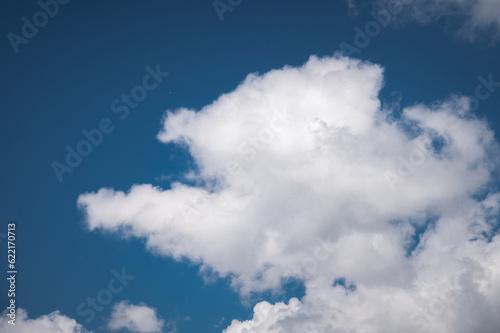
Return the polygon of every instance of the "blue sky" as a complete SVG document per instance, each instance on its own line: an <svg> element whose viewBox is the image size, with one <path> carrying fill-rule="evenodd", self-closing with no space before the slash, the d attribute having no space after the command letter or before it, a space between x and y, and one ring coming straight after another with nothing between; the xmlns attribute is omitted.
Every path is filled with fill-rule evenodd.
<svg viewBox="0 0 500 333"><path fill-rule="evenodd" d="M152 320L164 320L162 332L221 332L234 320L251 320L254 305L263 300L275 303L305 296L304 277L285 283L280 295L273 296L275 280L262 288L253 280L245 280L245 270L228 259L228 263L203 255L203 249L163 248L163 239L151 247L152 237L162 233L161 218L151 222L157 229L145 231L131 222L120 232L104 212L125 211L132 201L117 207L96 195L79 208L76 201L85 193L95 193L103 187L126 192L135 184L150 184L169 191L175 181L198 187L208 180L206 174L186 180L185 175L189 170L198 170L201 162L208 167L217 165L214 147L203 148L207 137L197 135L202 127L225 143L214 112L214 120L201 121L191 128L179 126L194 143L182 142L182 136L167 133L163 143L156 137L164 128L164 112L183 107L197 111L237 88L250 73L262 74L284 66L301 67L311 56L332 57L344 42L355 46L356 28L363 30L374 18L370 11L387 9L384 2L357 2L350 7L345 1L233 1L232 10L219 14L211 1L148 1L70 2L58 5L58 12L27 42L13 47L7 34L22 35L23 17L31 21L41 7L37 1L4 2L0 20L4 38L1 44L2 88L3 105L0 126L2 162L0 233L6 233L8 223L16 220L17 282L16 303L33 319L57 311L94 332L111 332L110 319L117 303L156 309ZM474 96L485 80L500 81L498 22L457 0L462 11L427 12L413 2L371 38L369 44L350 56L383 69L383 74L376 74L383 86L374 90L383 108L398 115L406 108L422 103L428 106L456 95ZM457 202L467 202L482 189L494 196L496 166L494 149L481 147L488 152L474 160L479 164L488 159L488 182L483 172L456 171L457 179L468 176L472 185L458 190L447 182L442 188L465 194L452 200L446 194L426 195L430 202L417 207L395 200L394 204L408 209L393 214L418 224L413 214L435 209L441 214L458 209ZM490 86L479 90L485 97L471 113L483 124L496 141L500 127L500 88ZM134 278L91 320L76 309L80 304L109 286L110 280L123 269ZM82 131L91 131L104 126L109 132L95 138L100 143L69 172L56 175L54 161L66 165L67 147L74 149L86 138ZM350 66L363 68L359 82L370 82L373 68L359 65L348 65L346 80L338 84L358 87ZM337 277L349 285L373 285L340 264ZM121 95L148 93L139 103L127 106ZM0 304L5 308L8 304L6 279L2 279ZM401 196L416 203L419 189L411 187ZM248 293L231 284L239 273L242 277ZM472 123L465 123L461 135L477 135ZM95 211L95 221L85 215L101 198L103 203ZM117 332L135 331L133 327L117 324ZM378 284L400 285L381 276ZM227 247L224 253L238 252L239 248ZM3 260L0 266L5 276L7 262ZM364 98L371 95L367 92L359 95L360 105ZM0 238L2 251L6 251L6 240ZM441 0L446 8L453 0ZM476 28L480 23L488 25L488 29ZM496 322L492 319L489 329L494 330ZM235 105L247 105L235 98ZM255 326L254 332L268 332ZM494 233L496 224L488 220ZM371 330L379 324L371 320ZM339 326L339 333L348 330ZM486 205L478 199L473 203ZM178 251L178 257L168 251ZM136 88L147 85L152 89Z"/></svg>

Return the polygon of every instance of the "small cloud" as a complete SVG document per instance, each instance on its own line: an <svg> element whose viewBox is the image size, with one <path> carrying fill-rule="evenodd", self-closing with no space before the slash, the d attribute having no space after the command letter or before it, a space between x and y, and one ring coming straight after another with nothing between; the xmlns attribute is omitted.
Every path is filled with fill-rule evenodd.
<svg viewBox="0 0 500 333"><path fill-rule="evenodd" d="M166 175L162 173L161 175L154 178L155 182L160 182L169 181L173 178L171 176L167 175Z"/></svg>
<svg viewBox="0 0 500 333"><path fill-rule="evenodd" d="M156 309L148 307L148 306L142 303L138 305L133 305L126 301L123 301L114 305L110 320L107 327L112 330L126 329L131 332L140 333L150 333L161 332L164 325L164 320L157 317Z"/></svg>

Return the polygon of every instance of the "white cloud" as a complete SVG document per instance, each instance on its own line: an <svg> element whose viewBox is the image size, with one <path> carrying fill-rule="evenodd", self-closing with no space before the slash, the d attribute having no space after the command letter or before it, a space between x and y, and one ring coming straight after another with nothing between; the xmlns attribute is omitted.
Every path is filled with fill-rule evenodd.
<svg viewBox="0 0 500 333"><path fill-rule="evenodd" d="M91 333L83 328L83 326L77 323L76 320L63 315L59 311L55 311L47 315L43 315L35 319L29 319L26 311L22 308L17 308L15 325L7 323L10 319L5 311L0 318L0 331L4 333L34 333L32 332L41 333Z"/></svg>
<svg viewBox="0 0 500 333"><path fill-rule="evenodd" d="M458 21L454 24L459 26L458 34L466 39L473 40L480 36L495 41L498 39L500 30L500 2L497 0L403 0L413 4L408 12L418 21L422 23L427 23L439 20L443 17L451 17Z"/></svg>
<svg viewBox="0 0 500 333"><path fill-rule="evenodd" d="M188 178L199 182L199 188L176 183L168 190L148 185L134 185L128 193L106 189L81 195L77 203L85 211L88 228L117 231L145 239L149 249L161 255L188 259L222 276L230 276L234 285L243 295L281 286L283 279L294 277L304 281L307 295L300 301L290 300L289 305L260 303L253 322L233 322L228 332L300 332L389 332L417 332L420 318L412 318L444 290L435 288L452 278L452 288L461 290L460 297L447 305L446 312L429 321L430 332L464 332L474 324L464 313L471 312L486 326L499 324L493 314L500 309L500 274L495 265L499 261L498 238L489 243L487 237L494 227L491 214L498 209L499 196L491 194L481 203L471 197L488 186L497 155L494 137L486 122L475 118L469 111L469 100L455 96L429 106L419 105L404 109L401 119L395 122L386 121L389 110L381 110L378 95L383 83L383 69L378 65L341 57L321 58L312 57L300 68L285 67L262 75L250 74L235 91L224 95L198 112L186 108L168 111L159 138L162 142L186 145L200 169L187 174ZM426 225L431 217L437 221L421 237L418 247L408 255L415 229ZM333 285L334 280L343 277L356 288L352 291ZM464 212L457 215L457 206Z"/></svg>
<svg viewBox="0 0 500 333"><path fill-rule="evenodd" d="M109 323L108 324L108 328L112 330L127 329L132 332L143 333L152 333L161 332L162 328L164 325L164 320L157 317L156 310L145 305L146 304L134 305L123 301L114 305Z"/></svg>

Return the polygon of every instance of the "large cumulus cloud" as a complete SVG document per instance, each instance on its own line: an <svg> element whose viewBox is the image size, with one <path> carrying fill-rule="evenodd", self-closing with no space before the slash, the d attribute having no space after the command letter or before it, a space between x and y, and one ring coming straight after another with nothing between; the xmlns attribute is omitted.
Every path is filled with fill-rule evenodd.
<svg viewBox="0 0 500 333"><path fill-rule="evenodd" d="M499 310L500 294L498 239L495 235L499 196L488 191L497 162L494 158L497 149L493 134L485 121L477 119L468 111L470 102L465 98L455 96L428 106L417 104L403 110L398 118L388 117L391 111L382 108L378 96L383 83L383 68L378 65L342 57L311 58L301 67L285 67L262 75L251 74L232 92L223 95L199 111L184 108L167 111L159 141L186 146L197 163L197 169L186 172L186 178L199 186L176 183L166 190L146 184L132 186L128 193L107 189L80 195L78 204L84 212L89 229L109 230L146 239L147 248L161 255L188 259L223 277L229 276L235 288L243 295L279 287L286 278L299 278L306 285L306 296L301 300L292 299L287 303L257 304L253 321L231 323L226 332L414 332L426 329L437 332L464 332L481 321L487 327L499 327L494 312ZM444 311L426 308L437 299L446 306Z"/></svg>
<svg viewBox="0 0 500 333"><path fill-rule="evenodd" d="M28 318L28 314L26 310L19 308L17 310L14 322L7 314L5 310L0 318L0 331L4 333L85 333L93 333L86 330L82 325L77 323L75 319L70 318L62 314L58 311L55 311L47 315L43 315L34 319ZM9 323L10 320L14 324Z"/></svg>

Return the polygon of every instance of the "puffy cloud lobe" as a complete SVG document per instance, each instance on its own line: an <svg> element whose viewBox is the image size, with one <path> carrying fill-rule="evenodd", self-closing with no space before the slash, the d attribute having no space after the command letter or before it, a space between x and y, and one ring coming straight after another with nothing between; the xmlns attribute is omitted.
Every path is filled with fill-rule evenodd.
<svg viewBox="0 0 500 333"><path fill-rule="evenodd" d="M254 333L264 332L275 333L282 332L282 327L278 326L277 324L295 314L301 308L301 304L299 300L295 298L291 298L288 305L281 302L273 305L267 302L261 302L256 305L254 309L255 315L253 319L241 323L234 319L231 326L225 331L228 332L242 333L245 332L256 332Z"/></svg>
<svg viewBox="0 0 500 333"><path fill-rule="evenodd" d="M83 326L77 323L76 320L63 315L59 311L55 311L47 315L43 315L35 319L29 319L26 311L22 308L18 308L16 314L15 326L8 323L9 318L5 311L0 318L0 331L4 333L31 333L35 332L40 333L91 333L83 328Z"/></svg>
<svg viewBox="0 0 500 333"><path fill-rule="evenodd" d="M124 301L123 301L114 305L110 320L107 327L112 330L126 329L131 332L144 333L154 333L161 332L162 328L164 325L164 320L158 318L157 315L156 310L145 305L146 304L134 305Z"/></svg>
<svg viewBox="0 0 500 333"><path fill-rule="evenodd" d="M354 330L397 332L400 328L416 333L415 317L411 323L407 316L419 312L429 295L429 289L439 281L445 282L457 276L466 278L473 268L490 274L470 284L478 303L483 300L485 290L497 284L490 264L498 257L498 250L485 251L491 247L484 235L493 233L494 225L478 213L473 224L469 218L455 216L457 206L469 213L494 210L498 200L495 195L480 204L470 197L486 187L491 179L496 146L493 134L486 122L475 118L468 110L470 101L456 96L430 106L418 105L404 109L400 120L390 122L378 99L383 80L383 69L378 65L342 57L322 58L312 57L301 68L286 67L261 75L251 74L234 90L198 111L183 108L167 111L159 138L162 142L186 145L199 167L186 176L202 185L195 187L175 182L168 191L149 185L134 185L128 193L106 189L81 195L78 200L90 229L112 230L146 239L147 247L157 253L179 259L185 257L222 276L230 276L234 285L243 295L281 286L282 280L291 277L303 279L307 293L300 306L295 299L288 304L262 305L253 322L235 323L227 330L232 333L247 327L251 332L278 332L280 327L287 332L315 332L350 332ZM450 325L458 321L450 314L427 325ZM357 287L353 291L332 283L340 277ZM437 220L419 238L414 235L432 219ZM427 257L438 263L426 265L422 259ZM478 281L485 285L481 291L475 287ZM448 253L433 243L448 246Z"/></svg>

